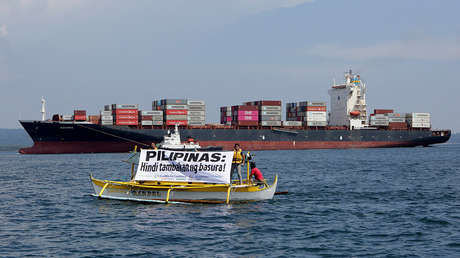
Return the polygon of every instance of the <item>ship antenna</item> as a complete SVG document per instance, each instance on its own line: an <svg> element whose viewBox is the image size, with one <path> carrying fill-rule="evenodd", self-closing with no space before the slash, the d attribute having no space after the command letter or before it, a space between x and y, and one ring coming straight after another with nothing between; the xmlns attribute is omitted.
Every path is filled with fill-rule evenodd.
<svg viewBox="0 0 460 258"><path fill-rule="evenodd" d="M46 111L45 107L46 101L42 95L41 101L42 105L41 109L42 117L42 121L45 121L46 117Z"/></svg>

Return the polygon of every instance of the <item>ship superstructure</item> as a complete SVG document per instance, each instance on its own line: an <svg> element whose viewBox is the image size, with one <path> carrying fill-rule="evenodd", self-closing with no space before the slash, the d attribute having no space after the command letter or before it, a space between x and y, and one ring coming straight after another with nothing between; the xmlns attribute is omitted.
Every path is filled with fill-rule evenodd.
<svg viewBox="0 0 460 258"><path fill-rule="evenodd" d="M349 72L345 73L345 83L340 85L333 85L329 92L331 109L330 107L329 125L334 126L345 126L351 130L363 128L368 126L366 99L366 84L361 80L360 75L352 73L352 69Z"/></svg>

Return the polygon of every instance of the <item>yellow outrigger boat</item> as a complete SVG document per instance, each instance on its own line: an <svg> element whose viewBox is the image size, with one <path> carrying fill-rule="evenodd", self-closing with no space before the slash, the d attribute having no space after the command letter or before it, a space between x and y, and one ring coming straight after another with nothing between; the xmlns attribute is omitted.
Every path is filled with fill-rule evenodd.
<svg viewBox="0 0 460 258"><path fill-rule="evenodd" d="M248 163L247 176L242 185L238 182L230 183L230 170L228 167L220 172L212 171L208 173L225 177L226 182L222 183L211 180L207 183L206 180L197 179L197 174L204 174L207 172L199 171L181 171L178 179L172 180L170 176L168 180L138 180L145 179L138 175L143 173L152 176L156 172L148 171L141 171L140 168L146 168L143 157L150 155L156 155L160 156L161 153L151 153L143 155L135 154L127 161L132 164L131 171L131 176L132 180L127 182L117 181L101 180L94 178L91 174L90 178L95 192L94 196L101 198L147 202L172 203L176 202L195 203L226 203L268 200L272 199L276 191L278 177L276 174L273 184L258 184L251 182L249 175L249 165ZM189 152L175 151L170 151L166 157L171 160L161 161L168 163L169 167L184 167L184 164L173 160L174 155L180 156L182 154L186 155ZM207 155L214 157L220 156L223 157L219 162L230 164L232 163L222 159L232 155L232 152L217 152L221 154ZM137 172L134 171L136 157L139 159ZM142 154L147 151L152 152L162 152L157 150L142 150ZM189 178L187 175L194 176ZM176 162L176 164L170 164Z"/></svg>

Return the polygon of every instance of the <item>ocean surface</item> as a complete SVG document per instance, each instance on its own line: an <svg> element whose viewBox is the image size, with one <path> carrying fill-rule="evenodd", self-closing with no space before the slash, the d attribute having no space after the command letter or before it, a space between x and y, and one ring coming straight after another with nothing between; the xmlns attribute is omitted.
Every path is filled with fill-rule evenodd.
<svg viewBox="0 0 460 258"><path fill-rule="evenodd" d="M121 162L128 154L30 155L21 155L12 151L0 152L0 176L2 185L0 193L0 257L30 256L47 257L101 257L124 256L165 257L176 256L211 257L276 257L460 257L460 144L447 144L425 148L281 151L255 151L258 166L270 182L277 172L280 177L278 191L288 191L288 195L278 195L270 201L224 205L182 204L151 204L99 199L89 195L93 192L88 175L92 172L97 178L127 180L129 175L129 165Z"/></svg>

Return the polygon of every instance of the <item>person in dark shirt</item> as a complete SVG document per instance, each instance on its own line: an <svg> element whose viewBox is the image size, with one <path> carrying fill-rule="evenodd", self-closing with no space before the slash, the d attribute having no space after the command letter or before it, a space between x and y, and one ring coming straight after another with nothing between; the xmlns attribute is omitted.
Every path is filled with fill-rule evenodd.
<svg viewBox="0 0 460 258"><path fill-rule="evenodd" d="M250 163L251 171L250 177L251 179L253 175L255 180L254 180L256 184L265 184L265 180L260 170L256 167L256 163L254 162L252 162Z"/></svg>

